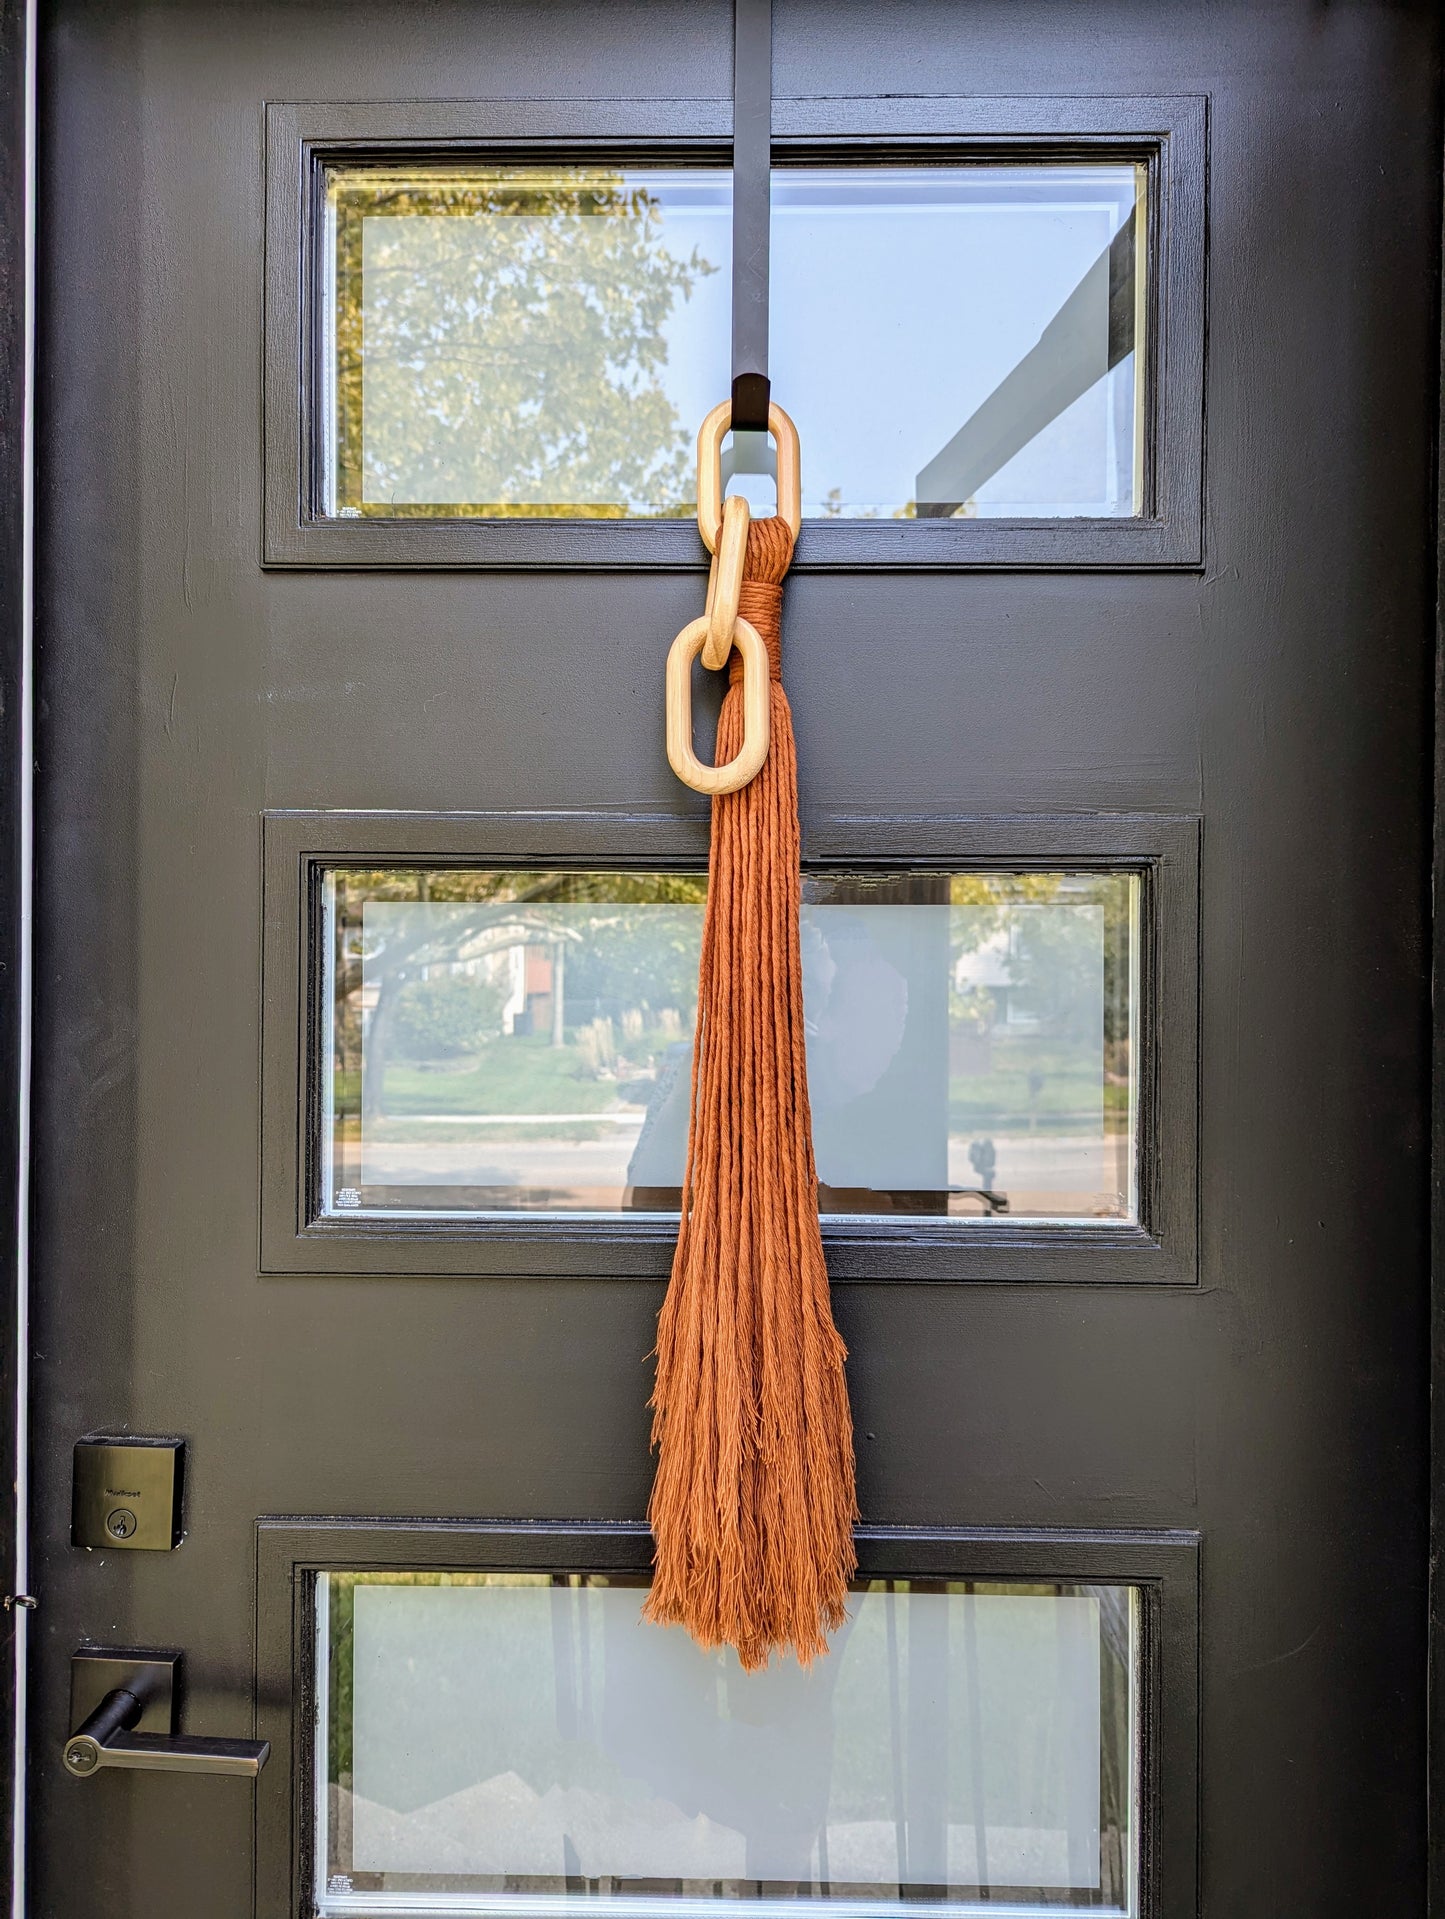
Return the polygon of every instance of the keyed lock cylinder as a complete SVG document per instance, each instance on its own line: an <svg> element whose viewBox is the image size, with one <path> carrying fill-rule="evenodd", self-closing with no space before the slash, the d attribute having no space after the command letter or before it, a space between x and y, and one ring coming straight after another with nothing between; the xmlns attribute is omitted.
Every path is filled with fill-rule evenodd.
<svg viewBox="0 0 1445 1919"><path fill-rule="evenodd" d="M72 1656L71 1731L63 1749L63 1766L72 1777L84 1779L104 1770L183 1772L255 1777L270 1754L266 1741L187 1736L177 1733L183 1655L177 1652L86 1647Z"/></svg>
<svg viewBox="0 0 1445 1919"><path fill-rule="evenodd" d="M178 1439L130 1436L90 1436L77 1443L74 1455L71 1543L86 1548L169 1551L182 1540L182 1486L184 1445Z"/></svg>

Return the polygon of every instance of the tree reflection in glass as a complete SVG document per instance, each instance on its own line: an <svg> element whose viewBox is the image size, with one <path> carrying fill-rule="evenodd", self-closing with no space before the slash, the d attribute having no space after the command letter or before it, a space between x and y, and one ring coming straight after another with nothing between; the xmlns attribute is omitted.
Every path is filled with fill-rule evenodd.
<svg viewBox="0 0 1445 1919"><path fill-rule="evenodd" d="M579 166L484 168L335 168L326 177L334 279L331 300L334 513L420 516L682 517L694 511L693 417L679 411L676 366L665 383L670 357L699 362L694 382L705 411L727 371L707 365L686 310L693 293L726 262L727 176L710 171L658 174Z"/></svg>

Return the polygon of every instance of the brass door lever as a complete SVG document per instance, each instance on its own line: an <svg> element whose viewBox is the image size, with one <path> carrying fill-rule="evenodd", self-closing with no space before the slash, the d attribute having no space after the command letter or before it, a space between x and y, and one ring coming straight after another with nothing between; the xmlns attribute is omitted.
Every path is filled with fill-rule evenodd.
<svg viewBox="0 0 1445 1919"><path fill-rule="evenodd" d="M87 1778L104 1769L205 1773L254 1777L269 1757L269 1742L177 1735L179 1674L183 1656L177 1653L133 1652L83 1648L72 1659L72 1731L65 1744L62 1761L72 1777Z"/></svg>

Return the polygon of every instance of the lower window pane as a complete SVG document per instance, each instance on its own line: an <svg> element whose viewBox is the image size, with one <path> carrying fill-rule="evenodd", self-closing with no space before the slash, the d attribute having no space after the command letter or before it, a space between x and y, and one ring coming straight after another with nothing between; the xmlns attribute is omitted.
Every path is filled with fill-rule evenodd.
<svg viewBox="0 0 1445 1919"><path fill-rule="evenodd" d="M684 1166L705 876L670 874L452 869L330 872L326 887L330 1044L324 1078L324 1213L677 1212ZM1137 1040L1137 874L912 871L892 874L811 873L805 877L802 935L809 1078L822 1211L833 1215L1117 1221L1135 1217L1134 1058Z"/></svg>
<svg viewBox="0 0 1445 1919"><path fill-rule="evenodd" d="M541 1573L332 1573L318 1579L318 1774L317 1897L322 1914L558 1914L605 1901L615 1913L688 1912L725 1900L776 1913L809 1898L854 1911L981 1910L994 1913L1135 1912L1137 1594L1133 1588L874 1580L859 1585L829 1655L804 1672L790 1660L745 1675L731 1653L703 1653L681 1632L640 1625L643 1578Z"/></svg>

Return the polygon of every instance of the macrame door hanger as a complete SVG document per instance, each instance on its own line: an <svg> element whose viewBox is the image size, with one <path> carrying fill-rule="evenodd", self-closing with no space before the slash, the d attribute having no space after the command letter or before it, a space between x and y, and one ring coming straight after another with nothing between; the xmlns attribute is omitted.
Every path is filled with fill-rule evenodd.
<svg viewBox="0 0 1445 1919"><path fill-rule="evenodd" d="M790 710L781 683L781 595L802 514L798 440L790 419L771 399L767 372L771 114L771 0L736 0L732 395L709 413L698 436L698 525L713 558L706 609L674 641L667 663L667 740L670 763L684 783L712 797L711 844L680 1230L668 1293L658 1323L653 1439L659 1458L649 1514L657 1550L647 1618L684 1625L702 1646L732 1645L750 1670L786 1648L808 1663L844 1618L856 1513L851 1420L822 1247L806 1073L799 922L801 887L796 761ZM736 452L746 435L771 434L776 447L778 514L752 523L746 500L725 498L722 443L731 428ZM713 767L698 761L691 740L690 677L699 653L707 667L729 667Z"/></svg>

